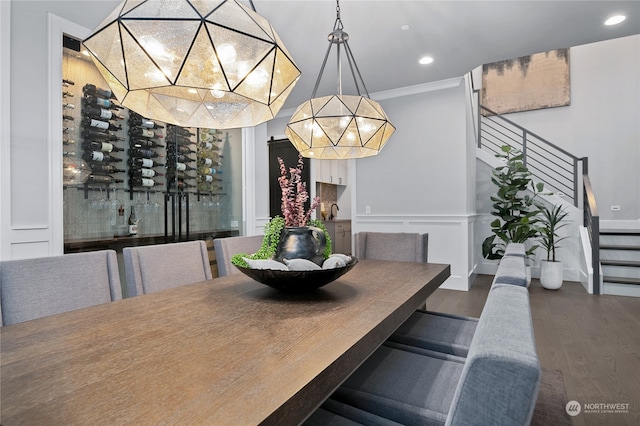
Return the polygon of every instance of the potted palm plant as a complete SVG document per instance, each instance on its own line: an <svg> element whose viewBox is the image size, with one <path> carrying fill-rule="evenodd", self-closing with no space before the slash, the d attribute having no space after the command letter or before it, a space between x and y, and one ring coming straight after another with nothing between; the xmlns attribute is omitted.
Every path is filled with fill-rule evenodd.
<svg viewBox="0 0 640 426"><path fill-rule="evenodd" d="M567 222L562 223L568 214L561 206L555 205L548 207L545 205L539 205L540 215L539 214L540 243L547 253L546 260L541 260L540 281L544 288L554 290L558 289L562 286L563 278L563 264L561 260L557 260L556 256L556 252L559 247L559 243L568 237L559 238L558 230L568 225Z"/></svg>

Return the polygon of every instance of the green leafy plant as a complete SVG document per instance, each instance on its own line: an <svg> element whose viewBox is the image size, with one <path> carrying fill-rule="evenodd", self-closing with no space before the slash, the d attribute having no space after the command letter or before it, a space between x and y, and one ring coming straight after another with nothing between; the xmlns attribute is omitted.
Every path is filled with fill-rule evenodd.
<svg viewBox="0 0 640 426"><path fill-rule="evenodd" d="M496 157L503 159L505 164L495 168L492 172L492 183L499 187L496 195L491 197L493 210L491 214L498 217L490 223L493 234L484 240L482 245L483 257L493 260L502 259L507 243L523 243L538 236L539 230L537 225L539 210L535 202L536 197L545 189L543 183L534 184L530 173L523 161L523 153L509 145L501 146L501 153L496 154ZM529 258L539 246L535 245L527 249L526 254Z"/></svg>
<svg viewBox="0 0 640 426"><path fill-rule="evenodd" d="M541 246L547 251L547 261L556 262L556 250L560 248L559 243L568 237L559 238L557 231L570 223L567 222L561 223L569 213L564 210L561 206L555 205L550 208L545 205L539 204L538 206L540 214L539 213L540 233L540 240Z"/></svg>
<svg viewBox="0 0 640 426"><path fill-rule="evenodd" d="M240 253L233 255L231 261L233 265L248 268L249 266L244 259L245 258L256 260L261 259L272 259L276 252L278 244L285 226L285 219L280 216L276 216L269 221L265 226L264 231L264 236L261 247L257 252L252 254ZM309 219L307 225L320 228L325 234L326 240L326 244L323 256L326 260L332 253L332 243L327 230L323 222L315 219Z"/></svg>

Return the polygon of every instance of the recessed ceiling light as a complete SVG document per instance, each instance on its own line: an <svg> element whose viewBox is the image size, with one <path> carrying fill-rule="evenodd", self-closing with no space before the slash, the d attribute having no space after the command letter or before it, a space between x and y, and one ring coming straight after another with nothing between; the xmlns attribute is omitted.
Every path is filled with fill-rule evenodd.
<svg viewBox="0 0 640 426"><path fill-rule="evenodd" d="M419 60L420 65L421 64L424 65L432 63L435 60L431 57L427 56L423 57Z"/></svg>
<svg viewBox="0 0 640 426"><path fill-rule="evenodd" d="M620 15L615 15L617 16L613 16L607 19L604 24L608 26L616 25L622 22L626 19L626 16Z"/></svg>
<svg viewBox="0 0 640 426"><path fill-rule="evenodd" d="M402 25L401 28L400 26L401 30L405 31L409 29L410 27L411 26L404 24L406 25Z"/></svg>

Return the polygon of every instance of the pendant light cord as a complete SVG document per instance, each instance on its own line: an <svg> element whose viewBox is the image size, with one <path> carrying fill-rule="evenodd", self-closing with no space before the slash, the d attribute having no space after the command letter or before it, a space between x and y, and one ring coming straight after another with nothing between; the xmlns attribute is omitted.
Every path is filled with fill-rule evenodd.
<svg viewBox="0 0 640 426"><path fill-rule="evenodd" d="M338 94L342 96L342 84L341 77L342 71L340 46L344 44L346 55L353 78L356 90L358 95L362 96L360 88L360 83L366 95L370 97L363 80L348 43L349 35L343 31L343 24L341 20L339 0L336 0L336 20L334 24L333 31L328 35L329 45L322 64L312 93L311 98L315 98L327 61L329 55L333 44L336 44L337 52L337 70Z"/></svg>

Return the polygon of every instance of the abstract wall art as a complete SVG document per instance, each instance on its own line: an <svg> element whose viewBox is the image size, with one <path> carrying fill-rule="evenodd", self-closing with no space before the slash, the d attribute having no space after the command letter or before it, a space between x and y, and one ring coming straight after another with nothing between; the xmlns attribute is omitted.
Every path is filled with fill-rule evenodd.
<svg viewBox="0 0 640 426"><path fill-rule="evenodd" d="M560 49L552 51L534 54L514 59L501 61L483 65L481 100L483 106L496 113L503 114L570 105L570 70L569 49Z"/></svg>

